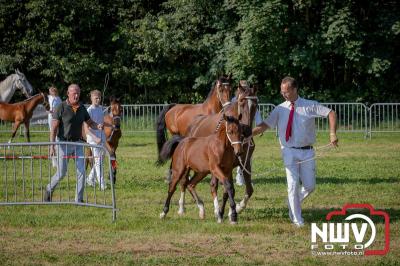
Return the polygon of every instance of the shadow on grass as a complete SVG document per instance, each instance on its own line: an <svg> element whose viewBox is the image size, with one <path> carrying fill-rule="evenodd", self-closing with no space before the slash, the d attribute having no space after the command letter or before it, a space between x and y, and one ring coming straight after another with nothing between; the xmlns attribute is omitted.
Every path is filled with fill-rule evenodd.
<svg viewBox="0 0 400 266"><path fill-rule="evenodd" d="M288 212L288 208L266 208L256 209L248 208L240 218L247 221L262 220L272 220L285 218L289 222ZM332 208L304 208L302 212L304 218L306 222L310 223L314 222L318 223L327 222L326 217L327 214L333 211L337 211L340 209ZM377 209L377 210L386 212L389 215L391 224L392 223L400 220L400 209L389 208L387 209ZM348 210L347 214L353 213L357 213L364 214L368 216L376 223L384 223L384 220L382 216L370 216L368 210ZM332 217L332 222L343 222L343 216Z"/></svg>
<svg viewBox="0 0 400 266"><path fill-rule="evenodd" d="M378 177L368 178L348 178L326 177L317 177L317 184L367 184L390 183L400 183L400 178L393 177L385 178ZM286 184L286 176L276 176L272 177L268 177L260 178L253 179L253 183L256 184Z"/></svg>
<svg viewBox="0 0 400 266"><path fill-rule="evenodd" d="M150 145L154 145L151 143L126 143L122 146L127 147L144 147Z"/></svg>

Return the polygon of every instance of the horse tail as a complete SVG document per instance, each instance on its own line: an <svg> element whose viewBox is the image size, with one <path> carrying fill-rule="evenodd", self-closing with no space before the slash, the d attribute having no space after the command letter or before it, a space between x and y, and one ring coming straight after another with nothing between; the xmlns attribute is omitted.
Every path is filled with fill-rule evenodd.
<svg viewBox="0 0 400 266"><path fill-rule="evenodd" d="M165 106L159 115L157 119L156 126L156 135L157 141L158 155L158 159L157 164L159 164L160 158L160 154L164 144L165 143L167 142L167 136L166 127L165 116L168 111L176 105L177 104L170 104L166 106Z"/></svg>
<svg viewBox="0 0 400 266"><path fill-rule="evenodd" d="M159 155L159 160L157 161L157 165L160 166L162 165L171 158L176 148L183 138L182 136L178 135L174 135L172 139L166 142L163 146Z"/></svg>

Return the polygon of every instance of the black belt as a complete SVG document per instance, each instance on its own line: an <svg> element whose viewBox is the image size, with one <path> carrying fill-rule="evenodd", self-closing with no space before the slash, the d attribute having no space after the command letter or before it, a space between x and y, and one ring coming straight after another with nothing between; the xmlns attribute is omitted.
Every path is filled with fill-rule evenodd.
<svg viewBox="0 0 400 266"><path fill-rule="evenodd" d="M60 141L75 142L79 142L84 140L80 138L77 139L73 138L72 138L60 138Z"/></svg>
<svg viewBox="0 0 400 266"><path fill-rule="evenodd" d="M297 149L308 150L313 149L313 146L304 146L302 147L292 147L290 148Z"/></svg>

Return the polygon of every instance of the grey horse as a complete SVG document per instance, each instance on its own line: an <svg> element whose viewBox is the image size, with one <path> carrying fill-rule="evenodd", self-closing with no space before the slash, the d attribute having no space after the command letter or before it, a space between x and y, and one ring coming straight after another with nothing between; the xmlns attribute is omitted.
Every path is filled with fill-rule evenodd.
<svg viewBox="0 0 400 266"><path fill-rule="evenodd" d="M28 98L29 97L33 94L33 88L29 81L28 81L23 73L22 73L17 69L14 74L9 75L7 78L0 83L0 101L8 103L13 95L15 93L16 89L20 89L23 94Z"/></svg>

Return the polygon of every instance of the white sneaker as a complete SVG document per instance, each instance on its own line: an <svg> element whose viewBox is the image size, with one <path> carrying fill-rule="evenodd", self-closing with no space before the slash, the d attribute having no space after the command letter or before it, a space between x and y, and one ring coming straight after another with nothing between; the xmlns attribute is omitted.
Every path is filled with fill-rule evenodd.
<svg viewBox="0 0 400 266"><path fill-rule="evenodd" d="M305 224L303 223L299 223L295 222L297 223L292 223L298 228L300 228L305 226Z"/></svg>

